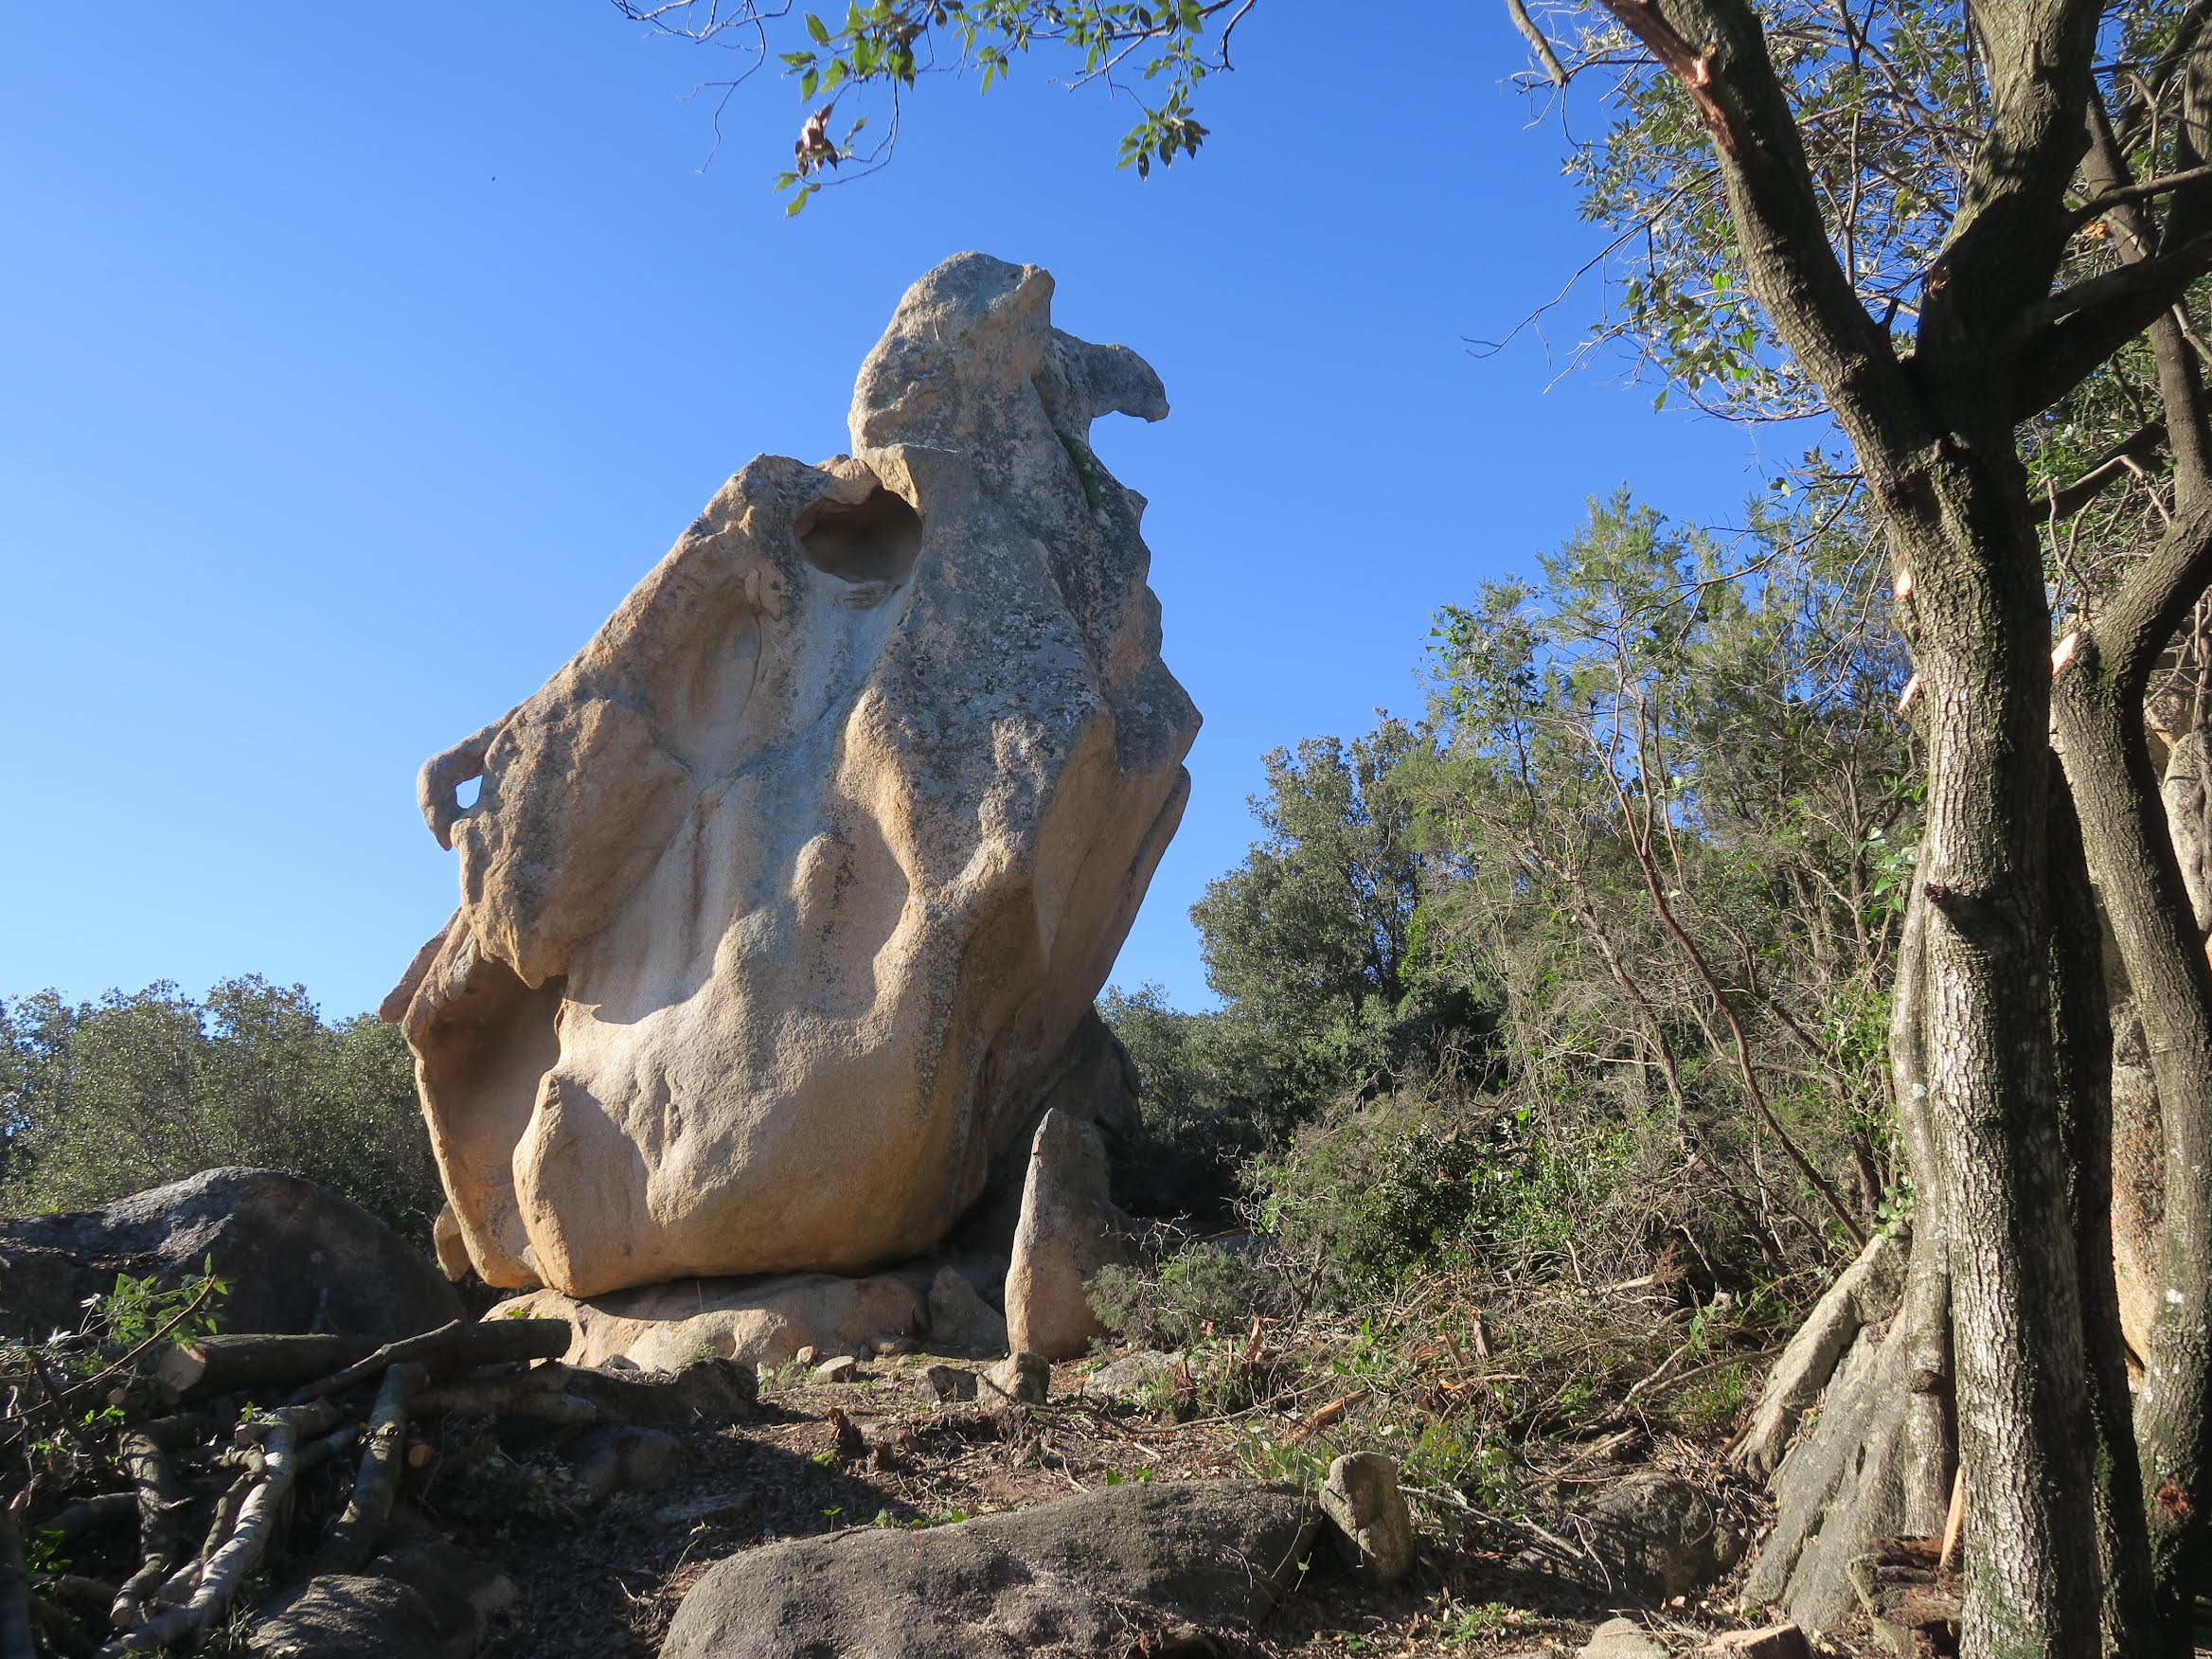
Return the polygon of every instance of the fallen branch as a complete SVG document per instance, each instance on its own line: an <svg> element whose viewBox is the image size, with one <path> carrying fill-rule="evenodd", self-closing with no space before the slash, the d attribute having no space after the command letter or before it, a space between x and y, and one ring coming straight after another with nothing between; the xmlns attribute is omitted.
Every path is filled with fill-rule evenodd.
<svg viewBox="0 0 2212 1659"><path fill-rule="evenodd" d="M167 1456L152 1436L143 1432L129 1432L119 1438L119 1462L134 1483L140 1537L141 1566L118 1588L108 1615L116 1629L127 1629L140 1621L143 1605L173 1574L183 1543L180 1517L191 1501L178 1481Z"/></svg>
<svg viewBox="0 0 2212 1659"><path fill-rule="evenodd" d="M353 1573L369 1558L388 1518L403 1463L409 1397L427 1383L427 1370L420 1363L405 1362L390 1366L372 1408L361 1462L348 1504L306 1569L305 1576Z"/></svg>
<svg viewBox="0 0 2212 1659"><path fill-rule="evenodd" d="M221 1616L247 1579L265 1558L277 1524L285 1512L296 1475L296 1453L300 1436L325 1433L337 1421L337 1408L326 1402L277 1410L259 1425L263 1471L239 1507L235 1528L200 1569L196 1587L183 1606L168 1608L100 1650L103 1659L129 1653L149 1651L201 1636Z"/></svg>
<svg viewBox="0 0 2212 1659"><path fill-rule="evenodd" d="M80 1632L69 1614L35 1593L29 1593L27 1602L30 1622L51 1650L65 1659L86 1659L96 1651L93 1642Z"/></svg>
<svg viewBox="0 0 2212 1659"><path fill-rule="evenodd" d="M72 1503L31 1528L35 1532L54 1532L65 1541L105 1525L116 1525L137 1513L138 1499L134 1492L120 1492L100 1495Z"/></svg>

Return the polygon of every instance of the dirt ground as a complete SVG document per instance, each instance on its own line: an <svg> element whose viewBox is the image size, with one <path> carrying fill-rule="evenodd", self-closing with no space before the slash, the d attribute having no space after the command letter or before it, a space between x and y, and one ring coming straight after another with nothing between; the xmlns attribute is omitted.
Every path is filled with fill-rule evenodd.
<svg viewBox="0 0 2212 1659"><path fill-rule="evenodd" d="M1056 1369L1052 1402L1043 1407L937 1405L917 1384L927 1355L873 1361L855 1382L765 1384L757 1419L734 1428L690 1435L681 1474L657 1491L618 1495L595 1510L572 1511L554 1499L486 1524L440 1513L437 1481L422 1493L423 1507L511 1578L520 1592L483 1650L497 1659L649 1659L683 1594L714 1561L765 1543L871 1525L933 1525L1040 1503L1117 1482L1238 1475L1236 1421L1218 1418L1185 1421L1079 1397L1080 1366ZM1630 1612L1672 1648L1688 1652L1717 1629L1739 1628L1721 1593L1703 1608L1617 1609L1576 1587L1513 1571L1510 1547L1475 1539L1451 1546L1425 1536L1422 1562L1404 1584L1380 1592L1319 1571L1259 1632L1222 1642L1222 1651L1284 1659L1343 1654L1534 1654L1577 1651L1597 1620ZM840 1432L832 1408L847 1417L865 1447Z"/></svg>

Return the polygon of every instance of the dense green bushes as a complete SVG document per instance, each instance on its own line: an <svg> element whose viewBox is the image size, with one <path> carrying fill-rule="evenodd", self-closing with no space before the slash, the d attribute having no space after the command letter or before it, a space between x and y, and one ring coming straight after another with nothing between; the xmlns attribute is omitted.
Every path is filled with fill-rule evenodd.
<svg viewBox="0 0 2212 1659"><path fill-rule="evenodd" d="M1193 907L1218 1009L1179 1013L1153 988L1101 1002L1144 1077L1146 1115L1165 1161L1183 1164L1199 1230L1241 1222L1258 1230L1327 1309L1369 1306L1438 1271L1513 1280L1634 1278L1664 1255L1686 1294L1747 1293L1831 1261L1879 1213L1896 1178L1882 1049L1890 960L1916 832L1909 737L1893 708L1902 670L1855 526L1832 510L1816 526L1764 521L1731 544L1674 529L1618 497L1603 503L1529 582L1496 582L1439 615L1431 651L1432 703L1419 722L1386 718L1359 740L1312 740L1269 757L1254 849Z"/></svg>
<svg viewBox="0 0 2212 1659"><path fill-rule="evenodd" d="M411 1060L398 1030L366 1016L329 1026L300 987L282 988L248 977L223 982L196 1000L168 983L72 1007L50 992L0 1003L0 1206L12 1213L89 1206L220 1165L260 1165L292 1170L345 1194L424 1246L441 1198L416 1100Z"/></svg>

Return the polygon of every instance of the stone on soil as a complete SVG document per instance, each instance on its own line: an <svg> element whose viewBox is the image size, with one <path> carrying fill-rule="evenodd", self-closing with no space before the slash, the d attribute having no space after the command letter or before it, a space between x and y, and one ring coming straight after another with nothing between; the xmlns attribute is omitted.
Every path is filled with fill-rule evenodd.
<svg viewBox="0 0 2212 1659"><path fill-rule="evenodd" d="M1578 1532L1620 1588L1655 1601L1696 1593L1716 1580L1740 1559L1745 1543L1704 1490L1664 1471L1647 1471L1620 1482L1580 1513Z"/></svg>
<svg viewBox="0 0 2212 1659"><path fill-rule="evenodd" d="M1654 1639L1634 1619L1616 1617L1598 1626L1580 1650L1580 1659L1667 1659L1667 1647Z"/></svg>
<svg viewBox="0 0 2212 1659"><path fill-rule="evenodd" d="M1035 1353L1016 1352L989 1368L984 1377L996 1396L1028 1404L1044 1404L1048 1397L1050 1384L1050 1367L1048 1363Z"/></svg>
<svg viewBox="0 0 2212 1659"><path fill-rule="evenodd" d="M961 1272L949 1266L940 1269L931 1285L928 1296L929 1332L932 1346L939 1351L999 1355L1008 1350L1007 1319L989 1305Z"/></svg>
<svg viewBox="0 0 2212 1659"><path fill-rule="evenodd" d="M1383 1454L1365 1452L1338 1456L1330 1465L1321 1494L1322 1508L1334 1525L1334 1534L1348 1567L1379 1583L1394 1583L1411 1569L1416 1556L1416 1541L1410 1510L1399 1488L1397 1464Z"/></svg>
<svg viewBox="0 0 2212 1659"><path fill-rule="evenodd" d="M662 1649L662 1659L789 1659L830 1654L897 1654L901 1659L1027 1659L1036 1652L1122 1654L1170 1626L1197 1622L1210 1629L1248 1631L1274 1609L1294 1582L1309 1553L1319 1516L1296 1490L1230 1481L1147 1482L1099 1490L1039 1507L921 1530L865 1528L759 1546L719 1562L684 1597Z"/></svg>

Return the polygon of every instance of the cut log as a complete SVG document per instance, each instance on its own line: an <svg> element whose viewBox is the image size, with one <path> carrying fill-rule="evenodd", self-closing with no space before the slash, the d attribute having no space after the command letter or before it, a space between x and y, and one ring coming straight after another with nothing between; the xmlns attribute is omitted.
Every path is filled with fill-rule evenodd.
<svg viewBox="0 0 2212 1659"><path fill-rule="evenodd" d="M454 1324L420 1337L387 1343L375 1338L322 1335L230 1335L200 1338L172 1347L156 1368L157 1380L182 1397L206 1398L243 1390L299 1389L303 1401L367 1379L395 1360L419 1360L435 1378L486 1365L554 1358L566 1350L571 1335L567 1322L559 1320L497 1320L480 1324Z"/></svg>
<svg viewBox="0 0 2212 1659"><path fill-rule="evenodd" d="M1895 1236L1886 1231L1877 1234L1808 1315L1771 1370L1750 1423L1730 1453L1732 1462L1761 1476L1773 1474L1805 1414L1821 1394L1863 1329L1889 1319L1901 1298L1906 1253Z"/></svg>
<svg viewBox="0 0 2212 1659"><path fill-rule="evenodd" d="M670 1375L645 1374L626 1376L548 1363L526 1372L459 1378L423 1392L415 1404L421 1417L521 1418L555 1422L608 1421L658 1428L722 1427L749 1417L758 1398L754 1373L728 1359L712 1359L697 1363Z"/></svg>

